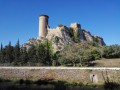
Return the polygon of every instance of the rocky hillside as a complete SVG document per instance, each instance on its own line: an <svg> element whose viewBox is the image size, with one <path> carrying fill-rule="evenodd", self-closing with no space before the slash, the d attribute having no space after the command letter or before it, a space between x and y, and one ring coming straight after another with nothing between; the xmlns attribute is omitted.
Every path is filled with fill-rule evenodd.
<svg viewBox="0 0 120 90"><path fill-rule="evenodd" d="M27 43L23 44L23 47L26 47L27 49L31 48L31 47L44 42L45 41L49 41L53 44L52 45L54 52L63 50L65 45L70 44L76 43L84 41L93 41L98 43L103 46L104 44L105 46L105 43L102 37L95 35L90 35L92 34L88 31L84 29L81 29L81 25L77 23L72 23L70 27L67 27L63 25L59 25L55 28L57 29L50 29L48 26L48 33L46 37L47 38L40 37L36 39L32 38L33 39L29 39L29 41Z"/></svg>

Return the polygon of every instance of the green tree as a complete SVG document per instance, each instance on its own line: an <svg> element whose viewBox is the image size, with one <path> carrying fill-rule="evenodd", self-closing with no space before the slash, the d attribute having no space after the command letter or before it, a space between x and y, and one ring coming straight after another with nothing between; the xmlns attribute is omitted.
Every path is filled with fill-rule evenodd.
<svg viewBox="0 0 120 90"><path fill-rule="evenodd" d="M112 54L114 52L111 46L106 46L104 47L103 48L103 53L104 51L103 56L105 58L112 58L113 57Z"/></svg>
<svg viewBox="0 0 120 90"><path fill-rule="evenodd" d="M71 64L69 65L77 66L75 65L80 66L89 65L90 62L96 59L100 59L101 57L99 50L98 49L97 51L98 47L92 47L88 45L84 44L86 45L81 45L81 43L76 43L72 45L68 45L67 48L66 46L64 50L60 52L58 60L61 65L66 65Z"/></svg>
<svg viewBox="0 0 120 90"><path fill-rule="evenodd" d="M105 46L101 49L103 49L103 57L106 58L120 58L120 46L116 44L117 45Z"/></svg>
<svg viewBox="0 0 120 90"><path fill-rule="evenodd" d="M0 54L0 63L4 62L3 61L3 46L1 42Z"/></svg>
<svg viewBox="0 0 120 90"><path fill-rule="evenodd" d="M47 55L46 57L47 53L47 50L45 46L46 45L42 43L36 46L36 52L37 58L39 63L41 63L45 65L48 63L46 63Z"/></svg>
<svg viewBox="0 0 120 90"><path fill-rule="evenodd" d="M70 27L68 31L69 34L72 39L74 39L74 35L73 28Z"/></svg>
<svg viewBox="0 0 120 90"><path fill-rule="evenodd" d="M81 40L79 39L80 31L78 28L77 30L73 30L74 39L73 40L77 43Z"/></svg>
<svg viewBox="0 0 120 90"><path fill-rule="evenodd" d="M45 63L48 65L50 65L51 58L50 53L50 48L48 40L47 40L44 46L45 46L46 57L45 58Z"/></svg>
<svg viewBox="0 0 120 90"><path fill-rule="evenodd" d="M96 60L101 58L101 54L100 53L99 48L93 48L90 50L90 54L91 54L93 60Z"/></svg>
<svg viewBox="0 0 120 90"><path fill-rule="evenodd" d="M36 54L36 47L35 46L31 46L31 48L29 48L28 52L27 50L28 58L28 63L30 63L30 65L34 66L36 62L37 63L38 62Z"/></svg>
<svg viewBox="0 0 120 90"><path fill-rule="evenodd" d="M23 65L27 65L28 59L28 54L26 48L21 48L20 61L22 66Z"/></svg>
<svg viewBox="0 0 120 90"><path fill-rule="evenodd" d="M120 46L116 44L114 45L112 45L111 48L112 48L114 52L112 54L113 58L120 58Z"/></svg>
<svg viewBox="0 0 120 90"><path fill-rule="evenodd" d="M14 48L14 56L15 60L14 61L14 65L19 65L20 63L20 47L19 40L18 40Z"/></svg>
<svg viewBox="0 0 120 90"><path fill-rule="evenodd" d="M82 57L80 57L80 50L79 52L80 48L76 45L69 46L71 45L67 46L62 52L61 50L58 60L61 65L70 65L75 66L80 63L81 65L82 63L81 64Z"/></svg>
<svg viewBox="0 0 120 90"><path fill-rule="evenodd" d="M14 49L12 45L11 46L11 42L9 42L8 47L6 52L8 55L8 59L10 63L12 63L14 59L14 54L13 56L14 52Z"/></svg>

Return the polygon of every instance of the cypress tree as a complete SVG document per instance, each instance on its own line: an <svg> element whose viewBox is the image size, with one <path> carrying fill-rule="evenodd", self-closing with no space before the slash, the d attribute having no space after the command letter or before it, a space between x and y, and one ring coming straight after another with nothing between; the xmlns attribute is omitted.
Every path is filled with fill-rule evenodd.
<svg viewBox="0 0 120 90"><path fill-rule="evenodd" d="M3 49L3 46L1 42L0 54L0 63L2 63L3 57L2 53Z"/></svg>
<svg viewBox="0 0 120 90"><path fill-rule="evenodd" d="M22 48L21 50L20 59L21 61L20 62L22 66L27 64L28 60L28 56L26 48Z"/></svg>
<svg viewBox="0 0 120 90"><path fill-rule="evenodd" d="M9 58L8 58L10 63L13 62L14 57L13 53L14 49L13 51L13 45L12 47L11 42L9 42L8 47L7 53L8 53Z"/></svg>
<svg viewBox="0 0 120 90"><path fill-rule="evenodd" d="M37 61L36 54L36 50L35 46L33 46L29 48L27 52L28 56L28 62L31 63L29 64L33 66L33 64L34 66Z"/></svg>
<svg viewBox="0 0 120 90"><path fill-rule="evenodd" d="M19 38L14 48L14 56L15 58L14 65L19 65L20 59L20 49Z"/></svg>
<svg viewBox="0 0 120 90"><path fill-rule="evenodd" d="M0 51L2 51L3 50L3 46L1 42L1 46Z"/></svg>

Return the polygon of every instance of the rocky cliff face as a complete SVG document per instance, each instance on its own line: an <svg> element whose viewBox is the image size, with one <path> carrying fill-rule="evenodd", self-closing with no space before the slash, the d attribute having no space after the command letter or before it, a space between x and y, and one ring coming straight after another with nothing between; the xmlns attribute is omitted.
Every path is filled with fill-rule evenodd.
<svg viewBox="0 0 120 90"><path fill-rule="evenodd" d="M61 25L63 26L59 26L54 30L50 30L48 33L47 37L45 37L49 40L52 40L52 46L55 52L58 51L59 51L63 50L65 45L74 43L69 34L69 29L65 26Z"/></svg>
<svg viewBox="0 0 120 90"><path fill-rule="evenodd" d="M23 44L23 47L26 47L28 49L31 47L43 42L47 40L52 42L52 45L54 52L63 50L65 45L70 44L76 43L75 42L76 38L77 40L77 42L88 41L93 41L99 43L101 45L105 45L105 43L102 37L95 35L90 35L92 34L88 31L84 29L81 29L81 28L80 24L76 23L72 23L70 27L67 27L63 25L56 26L58 27L56 29L52 29L48 28L48 33L46 37L47 38L40 38L34 39L30 39L27 43Z"/></svg>

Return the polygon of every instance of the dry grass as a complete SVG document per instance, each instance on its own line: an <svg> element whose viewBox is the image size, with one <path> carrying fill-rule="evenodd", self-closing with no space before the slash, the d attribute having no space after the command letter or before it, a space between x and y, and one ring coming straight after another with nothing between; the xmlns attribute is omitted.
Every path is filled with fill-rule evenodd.
<svg viewBox="0 0 120 90"><path fill-rule="evenodd" d="M93 61L94 67L120 67L120 58L118 59L105 59Z"/></svg>

